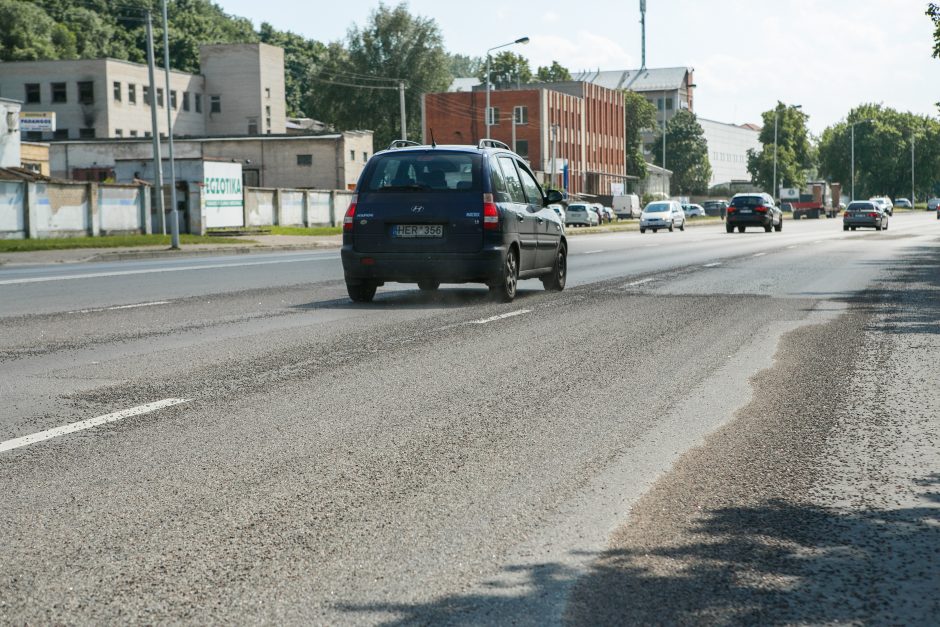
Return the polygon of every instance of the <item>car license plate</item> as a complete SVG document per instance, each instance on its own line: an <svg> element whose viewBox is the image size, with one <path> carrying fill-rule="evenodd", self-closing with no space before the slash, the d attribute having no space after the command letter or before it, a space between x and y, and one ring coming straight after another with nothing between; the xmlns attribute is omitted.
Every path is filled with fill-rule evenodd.
<svg viewBox="0 0 940 627"><path fill-rule="evenodd" d="M742 214L749 214L753 213L751 209L741 209L740 212Z"/></svg>
<svg viewBox="0 0 940 627"><path fill-rule="evenodd" d="M422 224L420 225L394 225L392 229L392 236L398 238L438 238L443 237L443 225L438 225Z"/></svg>

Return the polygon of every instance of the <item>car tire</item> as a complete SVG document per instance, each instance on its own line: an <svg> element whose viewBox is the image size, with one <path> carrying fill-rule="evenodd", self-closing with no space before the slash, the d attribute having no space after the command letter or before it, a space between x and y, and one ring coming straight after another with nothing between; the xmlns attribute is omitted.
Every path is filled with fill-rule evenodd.
<svg viewBox="0 0 940 627"><path fill-rule="evenodd" d="M850 226L844 225L843 228L844 231L849 231Z"/></svg>
<svg viewBox="0 0 940 627"><path fill-rule="evenodd" d="M729 234L734 232L734 226L730 224L726 224L726 232L729 233Z"/></svg>
<svg viewBox="0 0 940 627"><path fill-rule="evenodd" d="M640 228L639 230L641 234L644 234L646 231L646 229L644 228Z"/></svg>
<svg viewBox="0 0 940 627"><path fill-rule="evenodd" d="M763 227L766 233L767 231L767 233L771 232L773 227L772 224L768 225Z"/></svg>
<svg viewBox="0 0 940 627"><path fill-rule="evenodd" d="M782 215L779 220L778 224L773 227L776 232L782 232L783 222Z"/></svg>
<svg viewBox="0 0 940 627"><path fill-rule="evenodd" d="M418 281L418 288L422 291L437 291L440 285L440 282L436 281Z"/></svg>
<svg viewBox="0 0 940 627"><path fill-rule="evenodd" d="M885 220L883 225L883 229L886 230L888 229L889 220Z"/></svg>
<svg viewBox="0 0 940 627"><path fill-rule="evenodd" d="M502 270L497 281L490 285L490 294L496 300L502 302L510 302L516 297L519 271L519 263L518 254L515 248L510 248L504 260Z"/></svg>
<svg viewBox="0 0 940 627"><path fill-rule="evenodd" d="M680 224L679 229L682 232L684 232L685 223L684 219L683 222Z"/></svg>
<svg viewBox="0 0 940 627"><path fill-rule="evenodd" d="M856 227L852 226L851 228L850 226L852 232L856 231Z"/></svg>
<svg viewBox="0 0 940 627"><path fill-rule="evenodd" d="M882 225L878 224L879 225L875 225L875 230L878 231L882 231L883 229Z"/></svg>
<svg viewBox="0 0 940 627"><path fill-rule="evenodd" d="M376 282L366 281L357 283L353 283L346 281L348 295L353 302L362 303L367 303L372 301L375 295L377 288Z"/></svg>
<svg viewBox="0 0 940 627"><path fill-rule="evenodd" d="M546 290L559 292L563 290L566 284L567 266L566 256L567 254L565 245L561 244L556 255L555 264L550 274L542 279L543 286Z"/></svg>
<svg viewBox="0 0 940 627"><path fill-rule="evenodd" d="M746 227L742 225L737 227L739 233L745 233L746 231Z"/></svg>
<svg viewBox="0 0 940 627"><path fill-rule="evenodd" d="M673 232L674 230L674 222L669 224L668 230L669 232Z"/></svg>

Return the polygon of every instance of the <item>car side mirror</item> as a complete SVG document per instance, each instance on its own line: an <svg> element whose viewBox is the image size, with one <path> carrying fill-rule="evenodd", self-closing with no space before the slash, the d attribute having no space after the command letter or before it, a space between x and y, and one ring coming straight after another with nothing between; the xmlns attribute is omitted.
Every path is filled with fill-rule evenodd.
<svg viewBox="0 0 940 627"><path fill-rule="evenodd" d="M563 201L563 196L561 192L555 189L551 189L547 191L545 203L546 205L559 203Z"/></svg>

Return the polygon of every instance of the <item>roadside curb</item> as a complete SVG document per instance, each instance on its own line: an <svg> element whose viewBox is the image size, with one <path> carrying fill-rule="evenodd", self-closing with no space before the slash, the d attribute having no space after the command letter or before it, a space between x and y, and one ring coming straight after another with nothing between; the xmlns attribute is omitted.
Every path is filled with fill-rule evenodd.
<svg viewBox="0 0 940 627"><path fill-rule="evenodd" d="M217 249L176 250L170 249L143 251L124 251L112 253L100 253L84 260L88 262L102 262L144 259L218 256L228 256L275 252L303 251L339 249L341 247L330 244L307 244L305 245L256 246L241 246L233 247L220 245Z"/></svg>

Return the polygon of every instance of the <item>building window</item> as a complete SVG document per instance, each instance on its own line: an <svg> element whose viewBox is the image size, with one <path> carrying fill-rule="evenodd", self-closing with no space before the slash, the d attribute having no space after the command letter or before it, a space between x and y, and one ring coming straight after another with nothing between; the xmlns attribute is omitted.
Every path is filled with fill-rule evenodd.
<svg viewBox="0 0 940 627"><path fill-rule="evenodd" d="M270 133L271 125L271 120L270 118L266 118L266 128L268 132L269 133Z"/></svg>
<svg viewBox="0 0 940 627"><path fill-rule="evenodd" d="M195 93L195 109L196 113L202 113L202 95L197 93L196 95Z"/></svg>
<svg viewBox="0 0 940 627"><path fill-rule="evenodd" d="M312 166L312 154L297 154L297 166Z"/></svg>
<svg viewBox="0 0 940 627"><path fill-rule="evenodd" d="M486 124L490 126L498 125L499 119L499 108L495 107L491 107L487 110L488 116L487 114Z"/></svg>
<svg viewBox="0 0 940 627"><path fill-rule="evenodd" d="M136 84L128 84L128 104L136 104Z"/></svg>
<svg viewBox="0 0 940 627"><path fill-rule="evenodd" d="M221 113L221 95L210 95L210 114Z"/></svg>
<svg viewBox="0 0 940 627"><path fill-rule="evenodd" d="M27 141L42 141L42 131L25 131L23 134L23 138Z"/></svg>
<svg viewBox="0 0 940 627"><path fill-rule="evenodd" d="M37 104L41 102L41 93L40 84L33 83L33 84L25 84L25 102L28 104Z"/></svg>
<svg viewBox="0 0 940 627"><path fill-rule="evenodd" d="M129 132L129 136L132 137L138 137L138 131L136 130L130 130Z"/></svg>
<svg viewBox="0 0 940 627"><path fill-rule="evenodd" d="M121 129L115 129L115 136L119 138L123 137L123 130Z"/></svg>
<svg viewBox="0 0 940 627"><path fill-rule="evenodd" d="M271 109L270 105L266 105L265 110L266 117L271 115Z"/></svg>
<svg viewBox="0 0 940 627"><path fill-rule="evenodd" d="M660 112L664 110L664 99L662 98L658 98L657 101L657 108Z"/></svg>
<svg viewBox="0 0 940 627"><path fill-rule="evenodd" d="M121 83L116 80L113 84L113 98L115 102L122 102L122 94Z"/></svg>
<svg viewBox="0 0 940 627"><path fill-rule="evenodd" d="M270 98L271 96L271 89L268 87L265 88L266 98Z"/></svg>
<svg viewBox="0 0 940 627"><path fill-rule="evenodd" d="M81 81L77 83L78 87L78 91L79 103L84 104L94 104L94 83L91 81Z"/></svg>
<svg viewBox="0 0 940 627"><path fill-rule="evenodd" d="M666 110L673 110L673 98L666 98L666 102L665 107L666 105Z"/></svg>
<svg viewBox="0 0 940 627"><path fill-rule="evenodd" d="M52 95L52 103L67 103L67 94L66 83L51 83Z"/></svg>
<svg viewBox="0 0 940 627"><path fill-rule="evenodd" d="M354 149L349 151L350 155L350 161L355 161L355 153Z"/></svg>
<svg viewBox="0 0 940 627"><path fill-rule="evenodd" d="M166 133L162 132L160 132L159 135L160 139L166 139Z"/></svg>
<svg viewBox="0 0 940 627"><path fill-rule="evenodd" d="M149 86L145 85L142 89L142 94L145 105L151 106L151 94Z"/></svg>
<svg viewBox="0 0 940 627"><path fill-rule="evenodd" d="M145 130L144 135L146 138L150 138L152 137L152 133L150 131L146 131Z"/></svg>
<svg viewBox="0 0 940 627"><path fill-rule="evenodd" d="M178 109L177 100L177 91L175 90L171 90L170 93L170 107L174 110Z"/></svg>
<svg viewBox="0 0 940 627"><path fill-rule="evenodd" d="M363 154L363 162L366 162L368 159L368 153L364 151Z"/></svg>
<svg viewBox="0 0 940 627"><path fill-rule="evenodd" d="M516 106L513 110L514 120L517 125L522 124L528 124L529 121L528 116L528 106Z"/></svg>
<svg viewBox="0 0 940 627"><path fill-rule="evenodd" d="M255 135L259 134L257 120L251 117L248 122L248 135Z"/></svg>
<svg viewBox="0 0 940 627"><path fill-rule="evenodd" d="M158 107L164 107L164 89L158 87L156 90L157 99L157 103Z"/></svg>
<svg viewBox="0 0 940 627"><path fill-rule="evenodd" d="M94 128L81 128L79 131L79 139L91 139L95 138L96 134Z"/></svg>
<svg viewBox="0 0 940 627"><path fill-rule="evenodd" d="M69 133L68 129L62 128L56 129L53 133L53 140L67 140L69 137Z"/></svg>
<svg viewBox="0 0 940 627"><path fill-rule="evenodd" d="M183 92L182 104L183 110L187 112L190 111L190 92Z"/></svg>
<svg viewBox="0 0 940 627"><path fill-rule="evenodd" d="M516 143L515 152L520 156L528 160L529 154L529 144L528 140L517 140Z"/></svg>

